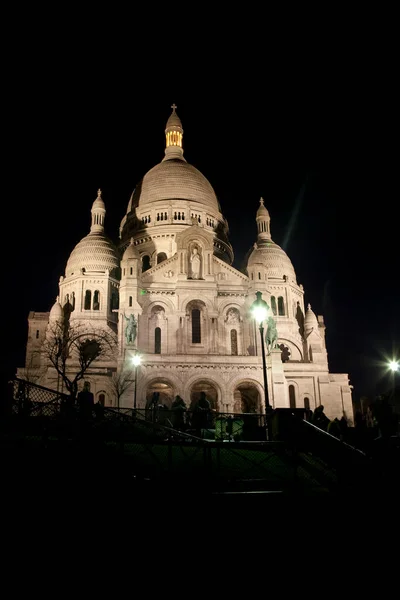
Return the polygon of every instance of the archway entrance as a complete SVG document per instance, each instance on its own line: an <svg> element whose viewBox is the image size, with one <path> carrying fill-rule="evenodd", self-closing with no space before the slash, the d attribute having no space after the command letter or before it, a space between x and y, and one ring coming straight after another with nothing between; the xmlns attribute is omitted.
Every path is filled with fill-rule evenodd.
<svg viewBox="0 0 400 600"><path fill-rule="evenodd" d="M218 394L217 390L213 384L209 382L205 381L198 381L192 386L190 394L190 410L194 410L195 407L200 397L200 392L205 392L206 396L210 403L213 410L219 410L218 403Z"/></svg>
<svg viewBox="0 0 400 600"><path fill-rule="evenodd" d="M146 390L146 408L149 408L151 406L151 402L154 392L159 393L159 403L163 404L170 409L175 393L173 386L169 382L164 380L154 381L149 384Z"/></svg>
<svg viewBox="0 0 400 600"><path fill-rule="evenodd" d="M260 395L258 390L254 384L247 382L238 385L234 393L234 413L263 413L262 408Z"/></svg>

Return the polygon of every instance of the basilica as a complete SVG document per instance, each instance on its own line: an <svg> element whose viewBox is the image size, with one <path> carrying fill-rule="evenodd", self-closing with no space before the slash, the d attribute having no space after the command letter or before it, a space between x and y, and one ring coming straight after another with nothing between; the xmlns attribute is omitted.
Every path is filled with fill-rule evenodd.
<svg viewBox="0 0 400 600"><path fill-rule="evenodd" d="M92 205L90 231L72 250L54 295L56 301L49 312L30 312L28 318L28 336L25 366L18 369L17 376L33 378L41 386L66 391L64 385L44 349L54 326L67 315L70 326L85 331L104 331L114 340L113 351L96 357L79 381L80 389L89 380L96 401L108 406L145 408L156 391L163 404L169 407L176 395L180 395L191 408L203 391L216 411L242 413L265 411L266 397L272 407L308 408L312 410L322 404L329 419L345 416L351 425L353 418L352 401L348 375L330 373L327 356L324 319L305 303L303 286L298 284L292 262L283 249L272 239L270 215L262 198L254 205L254 246L248 254L246 268L242 272L233 267L233 250L230 242L228 225L211 183L184 158L182 124L174 104L165 129L165 153L161 162L148 171L134 189L120 224L118 241L113 241L105 234L106 208L100 189ZM257 299L268 305L270 328L254 319L254 309ZM73 353L67 357L66 368L72 376L81 367ZM130 382L118 395L115 383L123 378Z"/></svg>

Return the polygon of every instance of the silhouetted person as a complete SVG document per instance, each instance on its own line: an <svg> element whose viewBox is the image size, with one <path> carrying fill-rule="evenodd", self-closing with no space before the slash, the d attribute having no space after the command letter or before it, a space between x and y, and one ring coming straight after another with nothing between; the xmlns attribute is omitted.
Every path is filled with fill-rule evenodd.
<svg viewBox="0 0 400 600"><path fill-rule="evenodd" d="M340 424L339 420L335 417L332 421L330 421L327 427L327 433L339 439L340 439L341 435L341 431Z"/></svg>
<svg viewBox="0 0 400 600"><path fill-rule="evenodd" d="M330 422L329 418L325 415L324 411L324 407L325 406L321 405L317 407L316 406L312 419L312 423L319 428L325 431L326 431L328 426Z"/></svg>
<svg viewBox="0 0 400 600"><path fill-rule="evenodd" d="M200 392L200 397L195 407L193 414L193 421L192 425L196 429L198 437L201 437L201 430L206 429L209 425L211 414L211 405L204 391Z"/></svg>
<svg viewBox="0 0 400 600"><path fill-rule="evenodd" d="M80 416L83 420L89 420L92 416L92 411L94 407L94 396L90 389L90 383L85 381L84 385L83 390L79 392L77 397L78 401L79 410Z"/></svg>
<svg viewBox="0 0 400 600"><path fill-rule="evenodd" d="M150 408L152 412L152 421L154 422L156 421L157 409L158 406L160 401L159 400L159 392L153 392L153 394L150 403Z"/></svg>
<svg viewBox="0 0 400 600"><path fill-rule="evenodd" d="M185 403L183 399L178 395L176 395L174 400L171 406L171 419L173 427L177 429L185 429L185 415L187 408Z"/></svg>

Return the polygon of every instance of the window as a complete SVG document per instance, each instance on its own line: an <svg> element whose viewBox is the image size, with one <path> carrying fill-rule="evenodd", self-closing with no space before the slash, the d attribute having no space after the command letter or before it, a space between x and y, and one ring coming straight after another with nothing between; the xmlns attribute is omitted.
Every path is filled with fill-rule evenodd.
<svg viewBox="0 0 400 600"><path fill-rule="evenodd" d="M231 355L238 355L237 333L238 332L234 329L232 329L230 333L231 341Z"/></svg>
<svg viewBox="0 0 400 600"><path fill-rule="evenodd" d="M151 268L150 261L150 257L147 255L142 257L142 272L144 272L149 269Z"/></svg>
<svg viewBox="0 0 400 600"><path fill-rule="evenodd" d="M100 306L100 293L97 289L94 293L93 298L93 310L99 310Z"/></svg>
<svg viewBox="0 0 400 600"><path fill-rule="evenodd" d="M304 400L304 407L306 410L310 410L310 399L307 397L305 397Z"/></svg>
<svg viewBox="0 0 400 600"><path fill-rule="evenodd" d="M39 337L39 330L36 330L36 339L40 338Z"/></svg>
<svg viewBox="0 0 400 600"><path fill-rule="evenodd" d="M129 307L132 307L132 296L129 296Z"/></svg>
<svg viewBox="0 0 400 600"><path fill-rule="evenodd" d="M167 256L166 253L162 252L157 255L157 265L165 260L167 260Z"/></svg>
<svg viewBox="0 0 400 600"><path fill-rule="evenodd" d="M157 354L161 354L161 329L160 327L156 327L155 330L155 353Z"/></svg>
<svg viewBox="0 0 400 600"><path fill-rule="evenodd" d="M112 292L110 300L110 309L111 313L114 309L118 309L119 305L119 296L117 292Z"/></svg>
<svg viewBox="0 0 400 600"><path fill-rule="evenodd" d="M280 316L285 315L284 300L282 296L281 296L279 297L278 298L278 313Z"/></svg>
<svg viewBox="0 0 400 600"><path fill-rule="evenodd" d="M130 275L133 275L133 267L130 267Z"/></svg>
<svg viewBox="0 0 400 600"><path fill-rule="evenodd" d="M192 343L201 343L201 329L200 314L200 310L198 309L193 309L192 312Z"/></svg>
<svg viewBox="0 0 400 600"><path fill-rule="evenodd" d="M91 308L91 290L86 290L85 295L84 306L84 310L90 310Z"/></svg>
<svg viewBox="0 0 400 600"><path fill-rule="evenodd" d="M100 405L104 406L105 404L105 394L101 393L98 397L98 402L99 400Z"/></svg>
<svg viewBox="0 0 400 600"><path fill-rule="evenodd" d="M293 385L289 385L289 400L290 408L294 409L295 407L296 409L295 394L295 389Z"/></svg>
<svg viewBox="0 0 400 600"><path fill-rule="evenodd" d="M276 298L273 296L271 296L271 306L273 314L273 315L277 315Z"/></svg>

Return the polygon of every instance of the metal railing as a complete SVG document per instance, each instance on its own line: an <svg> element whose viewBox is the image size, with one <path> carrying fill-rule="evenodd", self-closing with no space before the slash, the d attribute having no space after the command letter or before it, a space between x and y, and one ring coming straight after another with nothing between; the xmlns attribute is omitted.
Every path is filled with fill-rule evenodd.
<svg viewBox="0 0 400 600"><path fill-rule="evenodd" d="M273 423L280 413L271 416L270 430L274 435L274 441L266 441L266 416L254 413L238 414L210 411L185 411L181 412L160 408L131 410L111 408L96 405L90 415L81 413L78 406L67 396L37 385L16 379L10 382L11 406L8 433L16 432L26 440L37 443L93 444L128 457L134 476L161 481L167 478L197 485L201 482L220 488L239 481L251 481L270 489L335 490L342 484L348 485L355 468L365 465L364 454L287 411L283 427ZM8 426L5 421L2 426L3 433Z"/></svg>

